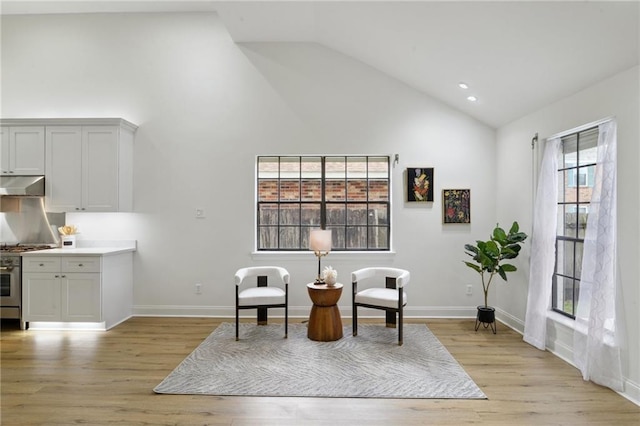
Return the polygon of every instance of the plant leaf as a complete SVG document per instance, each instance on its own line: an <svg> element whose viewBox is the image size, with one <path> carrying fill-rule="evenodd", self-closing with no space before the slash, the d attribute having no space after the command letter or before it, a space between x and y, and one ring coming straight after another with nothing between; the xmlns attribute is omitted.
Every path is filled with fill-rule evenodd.
<svg viewBox="0 0 640 426"><path fill-rule="evenodd" d="M467 262L465 261L464 263L469 267L473 269L477 272L481 274L482 274L482 268L479 266L473 263Z"/></svg>
<svg viewBox="0 0 640 426"><path fill-rule="evenodd" d="M519 243L525 241L527 237L527 234L520 232L517 233L509 235L508 241L511 243Z"/></svg>
<svg viewBox="0 0 640 426"><path fill-rule="evenodd" d="M512 259L517 257L521 248L519 245L509 245L502 248L501 257L503 259Z"/></svg>
<svg viewBox="0 0 640 426"><path fill-rule="evenodd" d="M514 234L519 232L519 225L517 221L514 221L509 231L509 234Z"/></svg>
<svg viewBox="0 0 640 426"><path fill-rule="evenodd" d="M501 265L498 269L498 273L504 281L507 281L507 278L506 273Z"/></svg>
<svg viewBox="0 0 640 426"><path fill-rule="evenodd" d="M486 255L490 256L495 257L499 256L500 252L500 250L497 245L496 242L489 240L491 241L487 241L485 245L485 249L483 251Z"/></svg>
<svg viewBox="0 0 640 426"><path fill-rule="evenodd" d="M464 246L465 250L469 251L476 254L478 253L478 249L477 247L470 244L465 244Z"/></svg>
<svg viewBox="0 0 640 426"><path fill-rule="evenodd" d="M515 266L511 264L503 264L502 266L501 264L501 269L505 272L513 272L517 270L516 266Z"/></svg>
<svg viewBox="0 0 640 426"><path fill-rule="evenodd" d="M493 233L493 238L498 241L501 242L502 242L506 241L507 237L507 235L503 229L497 226L494 230Z"/></svg>
<svg viewBox="0 0 640 426"><path fill-rule="evenodd" d="M489 272L493 272L493 270L497 267L498 261L497 259L491 256L486 255L486 254L481 252L480 254L479 252L479 259L481 264L483 268Z"/></svg>

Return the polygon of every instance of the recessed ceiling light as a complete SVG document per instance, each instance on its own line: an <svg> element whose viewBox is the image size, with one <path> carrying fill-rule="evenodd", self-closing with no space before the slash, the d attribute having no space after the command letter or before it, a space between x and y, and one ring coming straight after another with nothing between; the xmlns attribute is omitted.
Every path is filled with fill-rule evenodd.
<svg viewBox="0 0 640 426"><path fill-rule="evenodd" d="M477 100L477 98L475 96L471 95L472 96L468 96L467 99L468 101L472 102L476 102Z"/></svg>
<svg viewBox="0 0 640 426"><path fill-rule="evenodd" d="M458 83L458 86L462 89L468 89L469 87L466 83L462 82Z"/></svg>

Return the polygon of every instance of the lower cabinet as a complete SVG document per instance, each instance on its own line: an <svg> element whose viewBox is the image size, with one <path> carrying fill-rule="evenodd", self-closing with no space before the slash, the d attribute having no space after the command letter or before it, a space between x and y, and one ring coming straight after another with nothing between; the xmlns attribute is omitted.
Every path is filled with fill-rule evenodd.
<svg viewBox="0 0 640 426"><path fill-rule="evenodd" d="M70 255L50 256L23 256L23 271L22 276L23 286L23 321L27 322L102 323L101 328L107 329L131 317L132 303L132 257L130 253L111 256L74 256Z"/></svg>
<svg viewBox="0 0 640 426"><path fill-rule="evenodd" d="M98 322L102 321L101 310L101 296L100 291L101 285L99 273L69 273L61 271L57 273L25 273L23 286L25 302L24 321L51 321L74 322Z"/></svg>
<svg viewBox="0 0 640 426"><path fill-rule="evenodd" d="M61 291L62 285L60 276L49 273L23 273L23 320L27 321L61 321L62 315Z"/></svg>

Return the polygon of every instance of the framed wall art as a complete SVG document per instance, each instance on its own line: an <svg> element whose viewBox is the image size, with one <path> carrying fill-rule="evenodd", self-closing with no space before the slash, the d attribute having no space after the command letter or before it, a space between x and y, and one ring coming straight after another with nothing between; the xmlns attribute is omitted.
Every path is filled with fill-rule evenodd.
<svg viewBox="0 0 640 426"><path fill-rule="evenodd" d="M445 189L442 191L443 197L443 223L447 224L450 223L470 223L470 189Z"/></svg>
<svg viewBox="0 0 640 426"><path fill-rule="evenodd" d="M433 191L434 168L416 167L407 168L407 202L433 202L434 198Z"/></svg>

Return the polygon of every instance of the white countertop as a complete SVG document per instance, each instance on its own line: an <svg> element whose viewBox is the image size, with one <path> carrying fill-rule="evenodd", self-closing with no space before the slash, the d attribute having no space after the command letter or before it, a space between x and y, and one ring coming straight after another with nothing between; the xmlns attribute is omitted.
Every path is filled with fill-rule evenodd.
<svg viewBox="0 0 640 426"><path fill-rule="evenodd" d="M54 248L21 253L22 256L37 256L60 255L70 255L74 256L93 255L110 255L136 251L138 243L134 240L98 241L88 241L78 240L76 244L76 248Z"/></svg>

